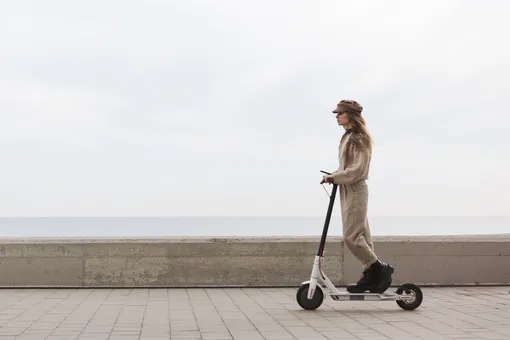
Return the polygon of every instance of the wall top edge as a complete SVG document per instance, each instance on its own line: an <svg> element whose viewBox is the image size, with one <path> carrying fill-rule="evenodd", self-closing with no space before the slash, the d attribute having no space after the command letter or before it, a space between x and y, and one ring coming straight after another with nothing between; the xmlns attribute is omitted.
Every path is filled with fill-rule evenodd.
<svg viewBox="0 0 510 340"><path fill-rule="evenodd" d="M107 243L181 243L257 243L266 242L270 243L293 242L320 242L320 235L315 236L263 236L245 237L229 236L207 237L203 236L197 237L98 237L65 237L61 238L49 237L38 237L24 238L20 237L0 238L0 244L84 244ZM409 236L372 236L373 240L377 242L510 242L510 234L493 234L489 235L443 235ZM327 242L342 242L342 237L336 236L332 236L327 238Z"/></svg>

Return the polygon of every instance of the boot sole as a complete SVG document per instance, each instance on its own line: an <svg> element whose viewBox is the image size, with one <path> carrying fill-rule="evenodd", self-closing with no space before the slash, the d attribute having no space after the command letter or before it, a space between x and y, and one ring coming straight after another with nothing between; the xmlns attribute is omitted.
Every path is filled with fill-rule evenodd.
<svg viewBox="0 0 510 340"><path fill-rule="evenodd" d="M364 293L368 291L368 292L372 292L372 288L373 289L376 287L371 287L357 288L357 287L353 289L349 289L349 286L347 289L347 292L355 294Z"/></svg>

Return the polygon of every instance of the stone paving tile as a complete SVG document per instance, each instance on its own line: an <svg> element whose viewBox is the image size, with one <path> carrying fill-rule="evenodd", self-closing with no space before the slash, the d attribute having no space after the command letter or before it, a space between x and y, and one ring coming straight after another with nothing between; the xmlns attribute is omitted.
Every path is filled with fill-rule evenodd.
<svg viewBox="0 0 510 340"><path fill-rule="evenodd" d="M347 301L337 302L327 298L319 309L312 311L303 311L295 300L296 289L288 288L240 289L0 289L0 340L161 340L165 339L180 340L289 340L294 339L353 340L417 340L510 339L510 287L459 287L455 288L423 288L424 296L423 304L416 311L403 311L394 301L382 302L355 302Z"/></svg>

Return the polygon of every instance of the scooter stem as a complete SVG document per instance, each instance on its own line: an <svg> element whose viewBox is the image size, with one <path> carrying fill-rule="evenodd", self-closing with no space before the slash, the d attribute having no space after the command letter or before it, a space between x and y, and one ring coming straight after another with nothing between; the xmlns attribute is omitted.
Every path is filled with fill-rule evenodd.
<svg viewBox="0 0 510 340"><path fill-rule="evenodd" d="M323 231L320 242L318 250L316 255L320 257L322 257L324 253L325 244L328 232L330 222L333 208L338 186L337 184L333 184L332 193L331 191L330 199L324 224ZM320 171L322 172L330 175L330 173L324 171Z"/></svg>

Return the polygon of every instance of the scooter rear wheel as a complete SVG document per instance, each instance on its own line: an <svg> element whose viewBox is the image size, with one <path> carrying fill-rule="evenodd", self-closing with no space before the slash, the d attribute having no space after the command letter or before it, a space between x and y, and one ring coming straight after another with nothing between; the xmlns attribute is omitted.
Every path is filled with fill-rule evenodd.
<svg viewBox="0 0 510 340"><path fill-rule="evenodd" d="M322 289L317 284L313 297L310 299L308 299L308 295L309 283L304 284L297 290L296 297L298 303L303 309L308 310L314 310L318 308L322 303L324 299L324 295Z"/></svg>
<svg viewBox="0 0 510 340"><path fill-rule="evenodd" d="M421 290L417 285L410 283L405 283L398 287L396 291L397 294L402 294L404 293L412 295L413 299L410 301L397 300L396 302L398 306L405 310L413 310L419 307L423 300L423 294Z"/></svg>

